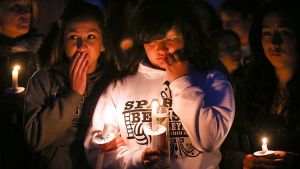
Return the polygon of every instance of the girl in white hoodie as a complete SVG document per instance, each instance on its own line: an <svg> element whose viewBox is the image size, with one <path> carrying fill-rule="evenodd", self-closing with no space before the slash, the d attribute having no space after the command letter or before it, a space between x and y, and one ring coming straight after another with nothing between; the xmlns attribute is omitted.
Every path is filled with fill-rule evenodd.
<svg viewBox="0 0 300 169"><path fill-rule="evenodd" d="M221 158L219 148L230 129L234 118L234 98L232 89L225 75L213 68L213 61L206 47L206 39L199 23L189 8L178 0L166 0L162 1L154 0L145 0L137 9L129 28L134 44L131 49L124 53L124 60L120 61L121 67L130 74L116 83L112 84L100 98L97 104L89 131L85 141L85 146L87 157L92 165L95 165L99 150L98 145L93 142L93 133L103 130L104 124L110 124L125 142L125 146L118 146L115 150L107 152L100 151L100 154L104 153L104 168L139 168L160 167L157 158L161 152L149 146L152 138L144 132L143 127L151 122L151 103L152 99L158 99L162 106L169 107L168 138L170 157L170 168L217 168ZM108 116L111 118L103 118Z"/></svg>

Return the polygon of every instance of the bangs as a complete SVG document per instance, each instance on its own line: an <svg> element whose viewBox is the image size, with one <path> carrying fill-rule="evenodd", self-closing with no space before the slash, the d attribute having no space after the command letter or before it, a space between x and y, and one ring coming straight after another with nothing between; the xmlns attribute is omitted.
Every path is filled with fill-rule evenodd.
<svg viewBox="0 0 300 169"><path fill-rule="evenodd" d="M136 37L138 41L144 44L146 43L150 43L151 41L163 39L166 35L167 32L172 28L173 22L172 20L165 19L167 20L163 21L164 18L156 18L156 20L147 20L150 21L142 25L140 25L139 32L136 33L137 37ZM153 17L152 19L154 19Z"/></svg>
<svg viewBox="0 0 300 169"><path fill-rule="evenodd" d="M154 40L158 40L163 38L167 35L166 34L174 25L175 24L176 12L172 6L173 5L168 5L169 8L163 8L164 5L160 6L156 6L155 9L146 7L143 9L141 9L142 12L137 11L136 17L132 19L135 21L131 24L132 33L136 36L135 38L142 44L148 43Z"/></svg>

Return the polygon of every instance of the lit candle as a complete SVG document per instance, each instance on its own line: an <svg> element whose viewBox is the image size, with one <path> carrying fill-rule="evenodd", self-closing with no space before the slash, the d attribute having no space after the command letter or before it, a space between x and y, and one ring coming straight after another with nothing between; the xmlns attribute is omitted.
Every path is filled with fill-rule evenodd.
<svg viewBox="0 0 300 169"><path fill-rule="evenodd" d="M12 89L16 91L18 88L18 72L20 68L20 66L19 65L15 65L12 72Z"/></svg>
<svg viewBox="0 0 300 169"><path fill-rule="evenodd" d="M263 137L265 138L262 138L262 152L264 153L268 152L267 143L267 138Z"/></svg>
<svg viewBox="0 0 300 169"><path fill-rule="evenodd" d="M159 103L157 99L153 99L151 103L152 111L152 115L151 113L152 119L152 131L156 131L157 129L157 113L159 105Z"/></svg>
<svg viewBox="0 0 300 169"><path fill-rule="evenodd" d="M101 136L102 136L103 139L107 138L107 137L109 130L109 124L106 122L111 122L112 118L111 120L110 114L106 113L104 115L104 125Z"/></svg>
<svg viewBox="0 0 300 169"><path fill-rule="evenodd" d="M109 128L107 123L104 123L104 127L102 132L102 136L103 140L105 138L107 138L108 131L108 127Z"/></svg>

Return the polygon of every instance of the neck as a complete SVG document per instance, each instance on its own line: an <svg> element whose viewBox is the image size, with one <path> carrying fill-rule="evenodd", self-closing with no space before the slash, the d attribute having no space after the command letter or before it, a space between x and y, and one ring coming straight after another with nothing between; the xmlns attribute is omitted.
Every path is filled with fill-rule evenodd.
<svg viewBox="0 0 300 169"><path fill-rule="evenodd" d="M292 76L293 76L294 70L293 68L283 68L279 69L276 69L276 74L279 81L279 85L280 87L285 89L287 87L287 83L291 80Z"/></svg>

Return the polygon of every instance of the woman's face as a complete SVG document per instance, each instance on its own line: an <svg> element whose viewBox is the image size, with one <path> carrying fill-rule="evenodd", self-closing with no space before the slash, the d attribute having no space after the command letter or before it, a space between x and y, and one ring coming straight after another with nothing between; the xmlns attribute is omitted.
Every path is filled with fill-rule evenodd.
<svg viewBox="0 0 300 169"><path fill-rule="evenodd" d="M72 21L66 25L66 28L64 34L64 42L65 50L67 57L71 60L74 56L75 52L85 52L87 53L88 61L88 73L91 73L95 71L97 63L97 61L104 46L103 45L102 35L101 30L98 25L97 22L90 20L91 21L87 20L83 21Z"/></svg>
<svg viewBox="0 0 300 169"><path fill-rule="evenodd" d="M25 34L29 32L31 21L31 10L32 4L31 0L11 0L13 1L5 0L8 2L2 2L2 6L0 10L0 33L12 38L14 38Z"/></svg>
<svg viewBox="0 0 300 169"><path fill-rule="evenodd" d="M275 13L270 13L264 16L262 27L262 44L264 52L267 58L276 69L292 67L296 65L297 55L298 55L296 47L296 37L295 32L292 25L286 19Z"/></svg>
<svg viewBox="0 0 300 169"><path fill-rule="evenodd" d="M236 12L232 12L221 10L220 12L220 16L223 26L223 28L227 30L231 30L239 34L241 33L239 32L245 32L246 22L242 17L241 14L240 14Z"/></svg>
<svg viewBox="0 0 300 169"><path fill-rule="evenodd" d="M219 43L218 45L219 49L219 56L218 56L221 61L227 68L234 69L238 68L240 66L241 52L241 47L240 42L237 38L232 35L228 35L227 33Z"/></svg>
<svg viewBox="0 0 300 169"><path fill-rule="evenodd" d="M175 28L173 28L167 32L165 37L159 40L155 40L149 43L144 44L144 48L146 52L147 56L151 63L155 68L157 68L165 70L164 63L164 61L169 54L173 53L178 50L183 48L184 46L184 40L182 34L178 32Z"/></svg>

